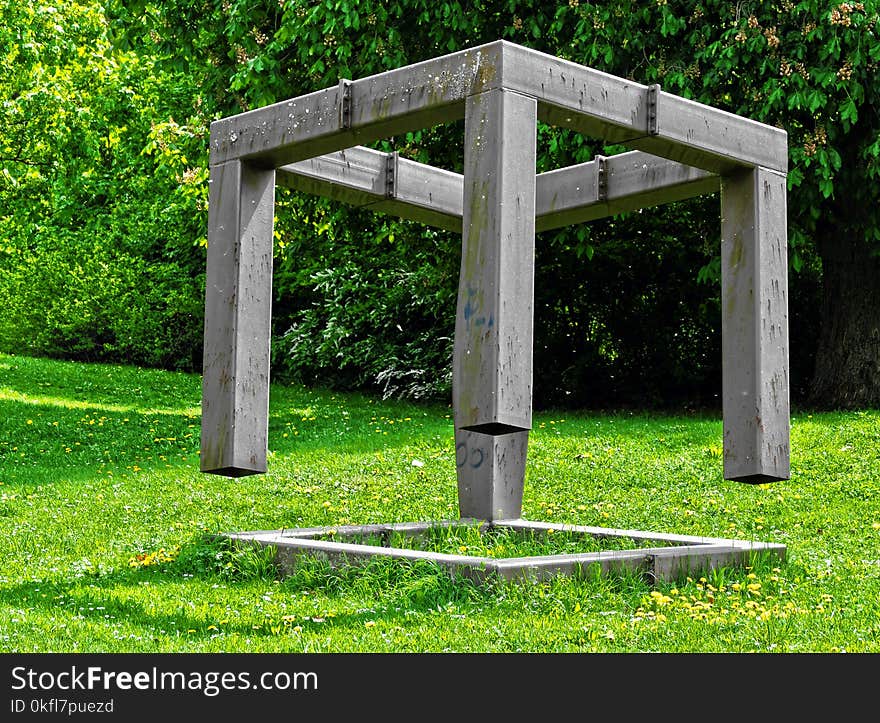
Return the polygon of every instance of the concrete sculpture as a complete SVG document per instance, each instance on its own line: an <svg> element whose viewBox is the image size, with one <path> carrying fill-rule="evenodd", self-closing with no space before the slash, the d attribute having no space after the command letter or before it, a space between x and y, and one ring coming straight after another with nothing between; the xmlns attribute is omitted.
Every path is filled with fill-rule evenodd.
<svg viewBox="0 0 880 723"><path fill-rule="evenodd" d="M213 122L211 127L209 237L206 299L201 471L235 477L266 472L274 193L277 184L463 233L453 364L453 401L460 518L492 522L520 519L532 405L534 233L720 190L722 227L723 477L757 484L789 478L789 436L786 201L787 135L777 128L504 41L499 41L358 80L341 80L337 86ZM460 175L364 147L375 140L463 118L465 127L464 173ZM634 150L536 176L535 141L538 119Z"/></svg>

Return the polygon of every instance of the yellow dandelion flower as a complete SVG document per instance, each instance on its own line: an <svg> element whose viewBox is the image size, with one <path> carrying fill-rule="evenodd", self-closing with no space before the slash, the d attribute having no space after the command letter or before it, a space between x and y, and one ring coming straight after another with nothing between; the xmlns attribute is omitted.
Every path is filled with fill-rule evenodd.
<svg viewBox="0 0 880 723"><path fill-rule="evenodd" d="M376 625L375 621L370 620L365 622L365 627L373 627Z"/></svg>

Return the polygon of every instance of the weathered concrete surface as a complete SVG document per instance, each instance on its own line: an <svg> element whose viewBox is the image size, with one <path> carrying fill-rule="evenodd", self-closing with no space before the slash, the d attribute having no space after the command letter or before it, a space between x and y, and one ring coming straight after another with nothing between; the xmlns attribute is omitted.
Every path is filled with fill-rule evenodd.
<svg viewBox="0 0 880 723"><path fill-rule="evenodd" d="M272 273L272 254L275 171L251 167L239 160L211 167L205 314L200 467L201 471L234 477L265 472L268 436L269 367Z"/></svg>
<svg viewBox="0 0 880 723"><path fill-rule="evenodd" d="M465 140L462 254L453 357L453 406L455 427L492 434L525 430L531 428L532 352L533 328L536 131L536 101L509 91L492 91L468 98L465 126Z"/></svg>
<svg viewBox="0 0 880 723"><path fill-rule="evenodd" d="M211 123L211 163L243 158L272 168L417 129L463 118L467 96L493 90L506 89L537 99L539 119L716 173L728 173L737 169L759 166L783 172L787 169L787 138L786 131L690 100L505 41L494 42L353 81Z"/></svg>
<svg viewBox="0 0 880 723"><path fill-rule="evenodd" d="M464 115L465 100L469 95L501 87L500 65L504 48L503 43L495 42L349 82L343 98L343 84L212 122L210 144L212 163L241 158L276 168L280 166L411 131L461 119Z"/></svg>
<svg viewBox="0 0 880 723"><path fill-rule="evenodd" d="M433 562L453 574L462 574L480 581L497 575L506 579L528 581L548 579L558 575L575 575L598 571L604 574L627 570L642 574L648 582L671 581L719 567L748 564L754 554L769 554L785 560L786 547L782 544L742 540L676 535L570 525L555 525L518 519L499 520L489 524L480 520L463 519L450 521L373 525L275 530L228 534L224 537L247 544L275 548L275 559L284 574L293 574L302 557L323 559L335 566L363 564L376 557ZM391 533L400 532L412 537L418 537L434 528L478 524L483 532L492 528L547 533L551 531L579 534L585 537L626 538L637 544L652 543L649 547L595 552L525 557L497 558L432 552L418 549L389 547ZM378 539L379 545L356 542L368 538Z"/></svg>
<svg viewBox="0 0 880 723"><path fill-rule="evenodd" d="M399 157L394 164L389 163L390 154L359 146L278 168L278 185L342 202L351 205L393 215L460 233L462 224L463 179L461 175ZM388 194L389 168L394 168L393 194Z"/></svg>
<svg viewBox="0 0 880 723"><path fill-rule="evenodd" d="M521 514L529 430L493 435L458 428L455 432L455 446L459 509L460 517L488 520L519 518Z"/></svg>
<svg viewBox="0 0 880 723"><path fill-rule="evenodd" d="M594 220L621 213L717 192L721 183L718 175L639 151L632 151L537 175L536 231L544 231ZM604 173L600 182L600 164Z"/></svg>
<svg viewBox="0 0 880 723"><path fill-rule="evenodd" d="M387 154L360 146L279 167L277 177L277 185L457 232L462 230L464 176L402 158L397 161L396 194L390 199L386 193ZM536 231L550 230L656 205L717 192L720 186L720 176L640 151L632 151L604 158L605 176L603 194L599 192L597 160L538 174L536 181Z"/></svg>
<svg viewBox="0 0 880 723"><path fill-rule="evenodd" d="M546 229L714 191L722 174L722 263L725 478L760 483L789 477L788 364L785 190L787 139L785 131L503 41L496 42L337 86L215 122L211 129L211 194L203 399L202 470L233 475L265 472L268 409L273 167L285 166L280 175L291 186L455 230L462 228L462 267L454 349L453 396L456 430L494 437L491 469L459 478L460 492L467 497L464 509L500 514L520 504L507 467L522 442L502 436L522 434L531 427L532 321L535 228ZM351 146L465 116L465 177ZM621 142L645 152L626 153L534 177L535 118Z"/></svg>
<svg viewBox="0 0 880 723"><path fill-rule="evenodd" d="M788 335L786 182L785 175L761 168L723 177L721 190L722 212L722 343L724 446L724 478L750 483L759 483L787 479L790 475L790 433Z"/></svg>

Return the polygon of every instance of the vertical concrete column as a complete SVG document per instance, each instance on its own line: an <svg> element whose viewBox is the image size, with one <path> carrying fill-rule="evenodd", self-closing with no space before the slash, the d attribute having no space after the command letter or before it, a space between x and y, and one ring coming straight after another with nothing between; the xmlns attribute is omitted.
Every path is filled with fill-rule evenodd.
<svg viewBox="0 0 880 723"><path fill-rule="evenodd" d="M759 167L722 178L721 187L722 243L722 343L724 446L724 478L749 483L761 483L787 479L790 475L790 441L787 251L786 175Z"/></svg>
<svg viewBox="0 0 880 723"><path fill-rule="evenodd" d="M510 91L496 89L469 97L466 101L462 254L453 359L453 393L460 515L484 519L518 518L521 513L527 440L531 422L534 274L536 100Z"/></svg>
<svg viewBox="0 0 880 723"><path fill-rule="evenodd" d="M205 472L235 477L266 472L268 432L269 371L275 170L255 167L240 161L230 161L211 167L209 205L200 468Z"/></svg>
<svg viewBox="0 0 880 723"><path fill-rule="evenodd" d="M529 430L493 435L457 428L455 434L459 511L460 517L487 520L516 519L521 518Z"/></svg>

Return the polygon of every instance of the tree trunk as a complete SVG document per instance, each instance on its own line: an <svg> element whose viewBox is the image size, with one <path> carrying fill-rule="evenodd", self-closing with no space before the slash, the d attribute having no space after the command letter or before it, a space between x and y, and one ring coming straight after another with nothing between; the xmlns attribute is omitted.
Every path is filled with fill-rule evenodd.
<svg viewBox="0 0 880 723"><path fill-rule="evenodd" d="M880 256L871 254L872 247L857 229L827 222L817 224L818 248L821 256L823 275L823 297L815 366L810 392L810 401L813 406L826 409L880 408ZM837 221L847 218L846 213L831 215Z"/></svg>

